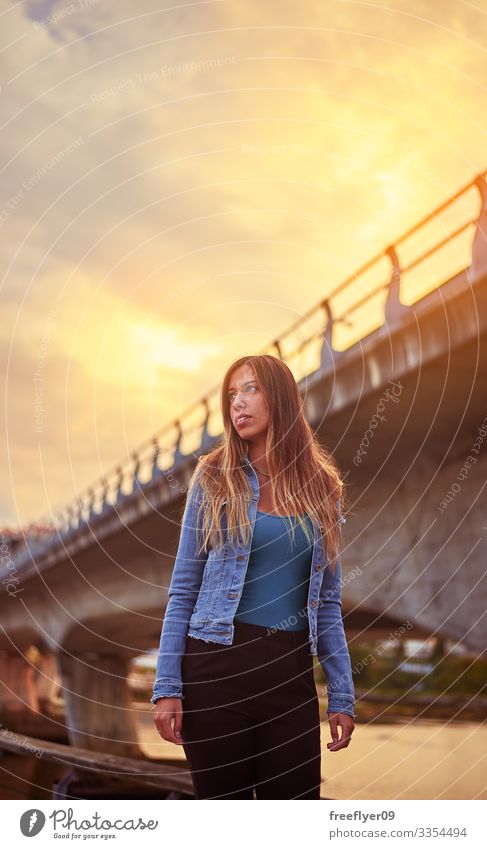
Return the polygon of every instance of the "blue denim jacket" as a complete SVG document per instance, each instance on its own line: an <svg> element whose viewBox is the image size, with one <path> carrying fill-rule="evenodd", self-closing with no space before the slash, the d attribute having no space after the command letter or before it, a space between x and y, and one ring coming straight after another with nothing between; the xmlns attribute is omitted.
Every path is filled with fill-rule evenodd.
<svg viewBox="0 0 487 849"><path fill-rule="evenodd" d="M156 671L151 703L164 696L184 698L181 666L187 635L208 641L228 645L233 643L234 629L233 620L242 592L251 546L233 545L226 534L223 548L219 552L210 547L209 552L196 553L202 541L201 530L196 527L197 512L202 493L201 484L195 483L187 497L176 558L168 593L168 602L162 626ZM317 655L326 677L328 686L328 712L342 712L354 717L355 694L349 652L343 626L341 607L341 551L334 575L328 570L319 529L313 522L314 540L307 607L310 654ZM254 528L259 497L259 482L255 471L248 458L244 456L245 470L250 479L253 494L248 506L248 518ZM226 529L226 518L223 510L223 528ZM340 513L340 522L346 521Z"/></svg>

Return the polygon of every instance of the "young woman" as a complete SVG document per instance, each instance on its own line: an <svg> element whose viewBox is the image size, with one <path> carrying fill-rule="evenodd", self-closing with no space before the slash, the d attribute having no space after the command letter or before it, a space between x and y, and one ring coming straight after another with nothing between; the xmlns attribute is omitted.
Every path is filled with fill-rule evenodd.
<svg viewBox="0 0 487 849"><path fill-rule="evenodd" d="M321 778L320 715L313 668L315 654L327 675L328 713L332 741L326 744L331 752L347 747L352 736L355 698L350 659L341 613L341 534L343 486L335 461L317 441L305 418L299 389L288 366L273 355L241 357L228 368L220 396L225 435L218 446L198 461L190 482L162 629L153 695L155 725L163 739L183 746L190 767L196 799L319 799Z"/></svg>

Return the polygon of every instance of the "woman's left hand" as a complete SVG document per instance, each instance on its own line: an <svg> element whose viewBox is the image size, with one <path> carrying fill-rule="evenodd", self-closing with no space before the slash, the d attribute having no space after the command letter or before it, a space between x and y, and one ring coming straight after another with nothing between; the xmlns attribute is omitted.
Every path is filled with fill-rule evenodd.
<svg viewBox="0 0 487 849"><path fill-rule="evenodd" d="M327 743L327 748L331 751L337 751L340 749L348 747L354 728L354 721L352 717L345 713L328 713L330 729L332 738L332 742ZM339 725L341 728L341 736L339 739L338 730Z"/></svg>

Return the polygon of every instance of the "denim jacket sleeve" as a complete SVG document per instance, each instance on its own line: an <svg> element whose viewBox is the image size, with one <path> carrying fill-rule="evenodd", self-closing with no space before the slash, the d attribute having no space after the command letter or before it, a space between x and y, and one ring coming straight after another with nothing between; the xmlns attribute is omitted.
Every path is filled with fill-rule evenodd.
<svg viewBox="0 0 487 849"><path fill-rule="evenodd" d="M197 510L201 497L201 484L195 483L188 493L182 520L180 537L168 593L168 601L162 625L153 692L151 699L153 703L160 697L174 697L183 698L182 691L181 664L185 648L188 626L200 588L204 569L208 556L208 551L197 554L201 541L201 534L196 526Z"/></svg>
<svg viewBox="0 0 487 849"><path fill-rule="evenodd" d="M329 569L325 567L320 594L317 617L317 649L318 659L326 676L328 688L328 712L339 712L346 713L354 718L355 695L350 656L343 625L341 605L341 550L340 550L335 571L333 575ZM339 522L346 522L340 512Z"/></svg>

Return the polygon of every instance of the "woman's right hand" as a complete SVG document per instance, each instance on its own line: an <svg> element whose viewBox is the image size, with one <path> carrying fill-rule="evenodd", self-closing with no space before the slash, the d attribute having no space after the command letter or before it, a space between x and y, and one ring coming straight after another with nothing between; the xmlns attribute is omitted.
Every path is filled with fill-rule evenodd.
<svg viewBox="0 0 487 849"><path fill-rule="evenodd" d="M183 713L182 698L166 697L162 697L155 702L154 715L154 722L161 737L171 743L182 745L183 741L181 737L182 717ZM172 726L172 720L175 720Z"/></svg>

